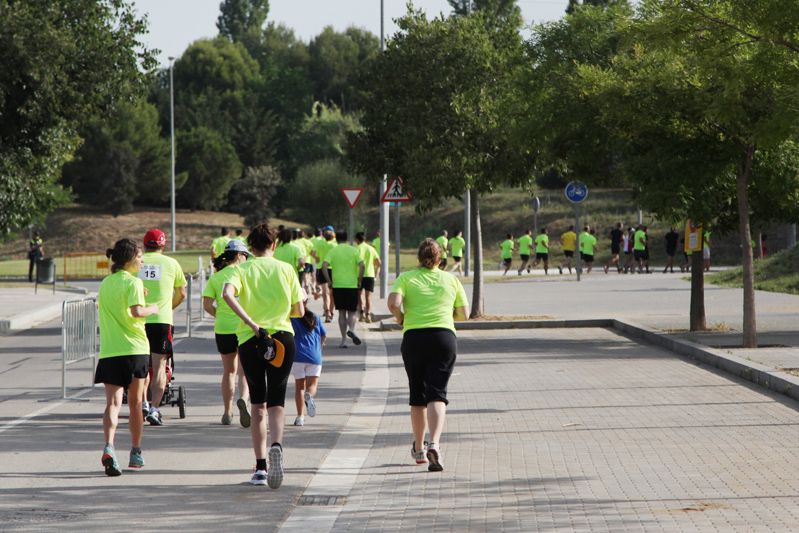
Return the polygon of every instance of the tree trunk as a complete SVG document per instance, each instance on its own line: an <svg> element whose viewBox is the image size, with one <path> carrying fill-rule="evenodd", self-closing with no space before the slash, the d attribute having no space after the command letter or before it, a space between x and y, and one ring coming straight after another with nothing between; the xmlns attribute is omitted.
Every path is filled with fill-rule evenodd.
<svg viewBox="0 0 799 533"><path fill-rule="evenodd" d="M483 254L480 212L480 198L478 192L472 189L471 196L471 206L474 228L472 236L472 247L474 251L473 278L473 287L472 304L470 318L477 318L483 316L484 312L484 301L483 296L484 292L483 269Z"/></svg>
<svg viewBox="0 0 799 533"><path fill-rule="evenodd" d="M748 190L748 182L754 159L755 145L748 145L736 178L739 218L739 229L743 255L742 259L743 271L743 348L757 348L757 342L753 266L753 258L750 228Z"/></svg>
<svg viewBox="0 0 799 533"><path fill-rule="evenodd" d="M707 330L706 318L704 300L704 266L703 255L701 251L694 251L691 256L691 289L690 312L690 331L702 331Z"/></svg>

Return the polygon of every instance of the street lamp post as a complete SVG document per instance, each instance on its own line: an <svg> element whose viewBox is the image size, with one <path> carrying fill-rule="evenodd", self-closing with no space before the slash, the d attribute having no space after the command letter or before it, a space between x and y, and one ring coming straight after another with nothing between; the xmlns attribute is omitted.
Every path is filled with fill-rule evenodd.
<svg viewBox="0 0 799 533"><path fill-rule="evenodd" d="M174 102L173 79L173 70L175 57L171 56L169 58L170 63L169 68L170 100L170 126L171 148L171 192L170 196L171 214L171 234L172 252L176 252L176 213L175 190L175 174L176 160L174 122Z"/></svg>

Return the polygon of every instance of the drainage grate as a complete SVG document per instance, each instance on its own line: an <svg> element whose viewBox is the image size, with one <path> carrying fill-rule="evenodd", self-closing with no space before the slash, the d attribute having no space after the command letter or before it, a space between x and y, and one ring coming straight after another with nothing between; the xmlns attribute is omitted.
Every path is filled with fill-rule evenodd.
<svg viewBox="0 0 799 533"><path fill-rule="evenodd" d="M315 495L303 495L298 500L298 505L309 506L327 506L344 505L346 502L346 496Z"/></svg>
<svg viewBox="0 0 799 533"><path fill-rule="evenodd" d="M78 519L84 517L85 513L62 510L42 509L28 508L30 509L22 509L0 510L0 524L8 525L19 524L35 524L66 521Z"/></svg>

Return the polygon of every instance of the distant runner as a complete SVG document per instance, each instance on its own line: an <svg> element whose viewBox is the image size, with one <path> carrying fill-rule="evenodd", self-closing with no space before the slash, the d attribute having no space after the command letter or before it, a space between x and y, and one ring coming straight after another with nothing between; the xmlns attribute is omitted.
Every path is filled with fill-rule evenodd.
<svg viewBox="0 0 799 533"><path fill-rule="evenodd" d="M547 228L543 227L535 240L536 250L536 257L533 265L534 269L538 265L540 261L543 261L545 275L548 275L549 238L547 232Z"/></svg>
<svg viewBox="0 0 799 533"><path fill-rule="evenodd" d="M574 230L574 226L572 224L567 231L562 234L560 239L561 245L564 255L564 260L558 268L561 275L564 267L568 267L569 273L572 274L572 259L576 250L576 246L577 236Z"/></svg>
<svg viewBox="0 0 799 533"><path fill-rule="evenodd" d="M447 259L448 255L447 252L449 243L447 230L442 230L442 234L437 238L435 239L439 246L441 250L441 262L439 268L446 271L447 263Z"/></svg>
<svg viewBox="0 0 799 533"><path fill-rule="evenodd" d="M459 230L453 238L449 241L451 248L453 260L453 265L449 272L457 272L459 274L463 274L462 261L463 253L466 243L462 235L463 232Z"/></svg>
<svg viewBox="0 0 799 533"><path fill-rule="evenodd" d="M521 263L517 273L520 277L522 274L525 267L530 274L531 269L529 265L532 253L532 247L533 243L532 230L528 229L525 234L521 236L518 240Z"/></svg>
<svg viewBox="0 0 799 533"><path fill-rule="evenodd" d="M512 234L508 233L506 236L506 240L502 242L499 246L501 250L501 259L505 269L502 276L506 275L511 266L514 247L515 245Z"/></svg>

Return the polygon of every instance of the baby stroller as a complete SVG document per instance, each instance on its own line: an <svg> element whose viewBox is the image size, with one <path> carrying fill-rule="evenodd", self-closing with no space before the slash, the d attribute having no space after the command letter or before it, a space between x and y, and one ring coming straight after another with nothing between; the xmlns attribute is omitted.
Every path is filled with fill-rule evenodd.
<svg viewBox="0 0 799 533"><path fill-rule="evenodd" d="M169 405L173 407L177 405L179 412L179 417L182 419L186 417L187 392L185 386L175 384L174 369L174 359L173 354L169 354L165 366L166 380L166 384L163 396L159 406ZM127 389L125 389L123 396L123 403L127 403ZM147 399L151 402L151 395L148 387L147 394ZM152 365L149 369L150 378L152 381Z"/></svg>

